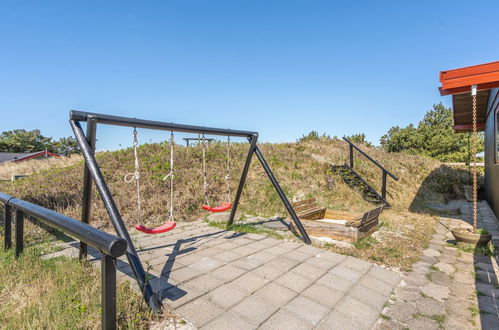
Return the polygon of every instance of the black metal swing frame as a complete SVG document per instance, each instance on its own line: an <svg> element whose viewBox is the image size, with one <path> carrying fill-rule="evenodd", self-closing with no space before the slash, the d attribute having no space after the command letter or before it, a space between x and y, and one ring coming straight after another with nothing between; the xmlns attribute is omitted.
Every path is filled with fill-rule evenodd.
<svg viewBox="0 0 499 330"><path fill-rule="evenodd" d="M228 226L233 223L253 155L255 154L265 171L301 235L304 242L310 244L310 239L307 233L257 145L258 136L257 132L187 125L117 116L71 110L69 122L83 154L85 162L83 181L81 222L89 223L91 203L92 180L97 188L112 223L119 237L125 239L128 244L126 255L138 284L148 305L155 311L160 311L161 303L156 296L146 278L145 272L134 245L100 169L95 157L96 134L97 124L101 124L119 126L190 133L215 135L224 136L243 137L247 138L250 146L248 151L235 197L228 221ZM80 242L80 258L87 258L87 247L84 242ZM81 122L87 122L86 135L83 131Z"/></svg>

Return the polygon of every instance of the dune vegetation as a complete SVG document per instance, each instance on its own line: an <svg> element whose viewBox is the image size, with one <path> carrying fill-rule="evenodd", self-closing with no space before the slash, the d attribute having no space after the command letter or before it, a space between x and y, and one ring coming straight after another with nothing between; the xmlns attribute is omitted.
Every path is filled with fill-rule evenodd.
<svg viewBox="0 0 499 330"><path fill-rule="evenodd" d="M407 267L414 261L432 230L434 221L425 206L427 202L442 203L451 198L462 198L462 186L468 179L466 170L448 167L434 159L401 153L388 153L379 148L362 146L370 155L399 177L398 181L388 179L388 198L392 208L383 213L381 230L368 242L361 243L357 249L331 248L394 267ZM347 143L335 138L320 137L295 143L271 144L262 144L261 149L288 197L292 201L316 196L320 204L332 209L358 211L366 211L373 207L361 195L345 184L341 178L331 172L329 164L345 164L348 156ZM3 183L0 190L6 193L39 204L75 218L79 218L81 203L81 188L83 164L81 160L69 166L62 167L56 166L33 173L30 177L9 183ZM162 181L163 176L169 172L169 148L165 143L140 145L139 150L141 173L142 215L141 222L150 225L159 224L167 217L169 206L169 184ZM176 221L191 221L202 218L207 214L199 207L203 202L202 151L200 146L187 147L175 145L175 182L174 205ZM98 153L97 159L126 224L132 227L137 221L135 185L124 182L123 177L134 170L132 148L115 151ZM237 219L251 215L268 217L277 216L287 216L285 209L262 168L254 157L238 211ZM213 205L225 199L226 145L215 142L207 145L208 198ZM231 146L231 189L234 196L248 146L243 143L236 143ZM355 157L355 169L379 192L381 183L381 171L373 164L358 154ZM107 230L111 228L106 212L94 188L91 225ZM394 235L397 239L398 246L392 247ZM400 242L408 247L401 252Z"/></svg>

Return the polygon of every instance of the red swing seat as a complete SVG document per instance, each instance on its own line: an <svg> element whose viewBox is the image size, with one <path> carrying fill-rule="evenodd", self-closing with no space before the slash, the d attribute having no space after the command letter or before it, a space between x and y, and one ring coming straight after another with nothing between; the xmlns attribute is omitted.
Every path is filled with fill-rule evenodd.
<svg viewBox="0 0 499 330"><path fill-rule="evenodd" d="M176 227L176 222L170 221L158 227L152 228L148 228L142 225L137 225L134 227L138 230L147 234L156 234L168 232Z"/></svg>
<svg viewBox="0 0 499 330"><path fill-rule="evenodd" d="M213 207L204 204L202 205L202 209L212 212L222 212L231 209L232 205L232 203L228 202L222 202L219 206Z"/></svg>

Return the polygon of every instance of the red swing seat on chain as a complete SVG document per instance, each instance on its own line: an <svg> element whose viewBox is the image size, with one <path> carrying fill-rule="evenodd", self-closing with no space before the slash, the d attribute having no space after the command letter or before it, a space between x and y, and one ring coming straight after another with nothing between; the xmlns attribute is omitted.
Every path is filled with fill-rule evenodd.
<svg viewBox="0 0 499 330"><path fill-rule="evenodd" d="M144 226L145 225L136 225L135 228L136 229L147 234L156 234L168 232L176 227L176 222L170 221L169 221L158 227L149 228Z"/></svg>
<svg viewBox="0 0 499 330"><path fill-rule="evenodd" d="M206 167L206 159L205 138L203 133L202 140L202 151L203 171L204 181L203 188L205 196L205 203L201 207L205 210L211 212L223 212L228 210L232 208L230 189L230 136L228 136L227 141L227 172L224 178L226 183L227 197L228 201L223 202L219 205L214 207L210 206L208 201L207 194L207 189L208 185Z"/></svg>
<svg viewBox="0 0 499 330"><path fill-rule="evenodd" d="M170 138L170 173L163 178L163 182L164 181L169 178L170 180L170 211L169 220L163 224L157 227L148 228L141 224L135 225L135 229L139 231L143 232L147 234L158 234L168 232L176 227L176 222L174 221L173 210L173 167L174 137L172 131ZM137 151L138 142L136 130L134 126L134 141L133 146L135 162L135 172L127 174L124 178L125 182L130 183L135 181L137 190L137 208L138 218L140 219L141 210L140 187L140 180L139 163Z"/></svg>
<svg viewBox="0 0 499 330"><path fill-rule="evenodd" d="M202 209L212 212L223 212L228 210L232 208L232 203L228 202L222 202L219 206L213 207L204 204L202 205Z"/></svg>

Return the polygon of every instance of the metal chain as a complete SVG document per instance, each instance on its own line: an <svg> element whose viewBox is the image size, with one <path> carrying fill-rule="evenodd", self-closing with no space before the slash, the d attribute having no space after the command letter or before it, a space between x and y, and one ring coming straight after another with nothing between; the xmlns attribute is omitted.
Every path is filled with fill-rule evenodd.
<svg viewBox="0 0 499 330"><path fill-rule="evenodd" d="M173 206L174 194L174 145L174 135L172 130L170 137L170 171L167 175L163 177L163 181L166 181L169 177L170 179L170 201L169 216L169 220L171 221L175 221L174 218L174 210Z"/></svg>
<svg viewBox="0 0 499 330"><path fill-rule="evenodd" d="M206 135L202 134L202 149L203 169L203 174L204 180L203 184L204 196L206 205L210 205L208 199L208 192L207 190L209 185L207 179L206 160L206 153L205 140L205 136Z"/></svg>
<svg viewBox="0 0 499 330"><path fill-rule="evenodd" d="M136 182L137 208L137 220L140 224L141 216L141 208L140 185L140 171L138 155L137 149L138 147L138 140L136 127L134 127L133 134L133 142L134 158L134 162L135 172L129 173L124 176L124 180L126 183L130 183L134 181Z"/></svg>
<svg viewBox="0 0 499 330"><path fill-rule="evenodd" d="M472 147L473 172L472 170L473 182L473 228L476 229L477 227L477 169L476 164L477 160L476 156L477 152L477 115L476 86L472 86L472 93L473 111L472 110L473 121Z"/></svg>
<svg viewBox="0 0 499 330"><path fill-rule="evenodd" d="M226 184L226 191L229 204L231 201L230 181L230 171L231 173L230 166L231 159L230 156L230 136L228 136L227 141L227 169L225 178Z"/></svg>

